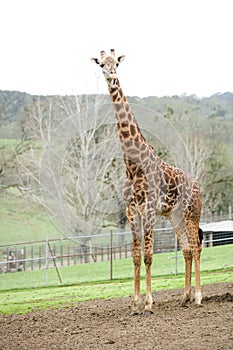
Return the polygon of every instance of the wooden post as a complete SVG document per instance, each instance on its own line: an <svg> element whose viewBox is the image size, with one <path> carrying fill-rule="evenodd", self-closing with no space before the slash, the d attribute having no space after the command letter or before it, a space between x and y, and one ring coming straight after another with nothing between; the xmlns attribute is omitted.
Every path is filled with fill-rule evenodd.
<svg viewBox="0 0 233 350"><path fill-rule="evenodd" d="M60 274L56 264L55 255L53 255L55 252L55 245L54 248L54 253L52 250L50 245L49 240L47 242L49 251L52 258L52 256L54 256L53 259L54 266L56 270L56 272L60 282L61 285L62 283L62 282Z"/></svg>

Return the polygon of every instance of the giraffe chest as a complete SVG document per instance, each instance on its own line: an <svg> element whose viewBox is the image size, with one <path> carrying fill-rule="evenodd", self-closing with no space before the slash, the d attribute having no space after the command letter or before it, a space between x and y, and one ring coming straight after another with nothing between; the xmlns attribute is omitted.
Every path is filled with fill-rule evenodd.
<svg viewBox="0 0 233 350"><path fill-rule="evenodd" d="M175 177L167 177L159 173L153 172L144 173L139 176L134 176L131 182L132 194L135 204L139 205L147 204L147 206L154 208L156 214L161 215L168 216L175 207L180 200L180 192L181 194L180 186Z"/></svg>

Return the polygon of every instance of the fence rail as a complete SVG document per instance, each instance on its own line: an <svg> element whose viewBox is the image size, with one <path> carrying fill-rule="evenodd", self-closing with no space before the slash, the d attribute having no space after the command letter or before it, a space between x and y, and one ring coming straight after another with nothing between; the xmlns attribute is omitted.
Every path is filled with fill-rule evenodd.
<svg viewBox="0 0 233 350"><path fill-rule="evenodd" d="M3 259L0 262L0 272L2 273L31 270L46 269L50 267L59 267L94 262L109 261L126 258L132 256L131 247L131 232L119 233L111 233L98 236L98 241L93 236L71 237L60 239L55 239L30 242L17 243L12 246L5 245L0 245L0 253ZM177 253L179 246L175 234L171 228L162 228L155 230L154 249L154 253L170 252L174 252L175 263L177 267ZM216 245L233 244L233 233L225 232L214 234L204 233L203 247L211 247ZM104 238L102 245L94 246L95 242L100 242Z"/></svg>

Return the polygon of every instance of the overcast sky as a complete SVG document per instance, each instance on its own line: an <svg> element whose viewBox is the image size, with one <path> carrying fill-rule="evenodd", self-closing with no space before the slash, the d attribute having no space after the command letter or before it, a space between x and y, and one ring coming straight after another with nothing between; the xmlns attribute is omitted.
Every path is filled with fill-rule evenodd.
<svg viewBox="0 0 233 350"><path fill-rule="evenodd" d="M126 58L118 70L119 79L126 95L135 96L195 94L200 97L219 92L233 91L233 50L232 45L233 23L233 0L143 0L139 1L111 0L0 0L0 11L1 54L0 63L0 89L24 91L33 94L107 93L107 87L101 73L90 60L91 57L98 57L100 51L115 48L117 55L125 54Z"/></svg>

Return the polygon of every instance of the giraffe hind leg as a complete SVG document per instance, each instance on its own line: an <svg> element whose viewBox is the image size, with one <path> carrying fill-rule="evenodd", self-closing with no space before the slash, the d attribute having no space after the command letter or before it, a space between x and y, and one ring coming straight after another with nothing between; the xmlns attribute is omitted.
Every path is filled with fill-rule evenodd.
<svg viewBox="0 0 233 350"><path fill-rule="evenodd" d="M200 280L200 259L201 247L197 247L192 249L183 249L183 253L185 261L185 287L182 302L183 307L187 302L191 300L191 285L192 265L192 260L194 260L195 274L195 283L196 287L195 292L195 304L200 307L202 298Z"/></svg>
<svg viewBox="0 0 233 350"><path fill-rule="evenodd" d="M194 222L191 218L185 220L179 208L176 212L172 213L170 220L173 227L177 235L183 254L185 262L185 284L184 293L182 301L182 305L184 305L190 300L191 296L191 285L192 265L192 261L194 261L195 273L195 283L196 287L195 294L195 301L196 305L200 305L202 297L201 295L200 272L200 256L202 248L201 241L202 243L203 235L202 231L197 225L197 218Z"/></svg>
<svg viewBox="0 0 233 350"><path fill-rule="evenodd" d="M182 306L183 306L188 302L190 301L191 297L191 283L192 265L192 256L191 249L187 248L184 248L182 251L184 257L185 263L185 285L184 292L182 300Z"/></svg>
<svg viewBox="0 0 233 350"><path fill-rule="evenodd" d="M196 285L195 294L195 303L198 307L199 306L201 305L202 297L201 291L200 274L200 256L202 248L201 244L199 244L196 248L192 249L192 255L194 260L195 272L195 287Z"/></svg>
<svg viewBox="0 0 233 350"><path fill-rule="evenodd" d="M184 219L183 214L179 207L171 214L170 221L176 233L179 243L181 247L184 258L185 264L185 283L184 292L182 300L182 305L184 306L191 298L191 285L192 263L192 255L191 248L188 241L187 234L187 227Z"/></svg>

